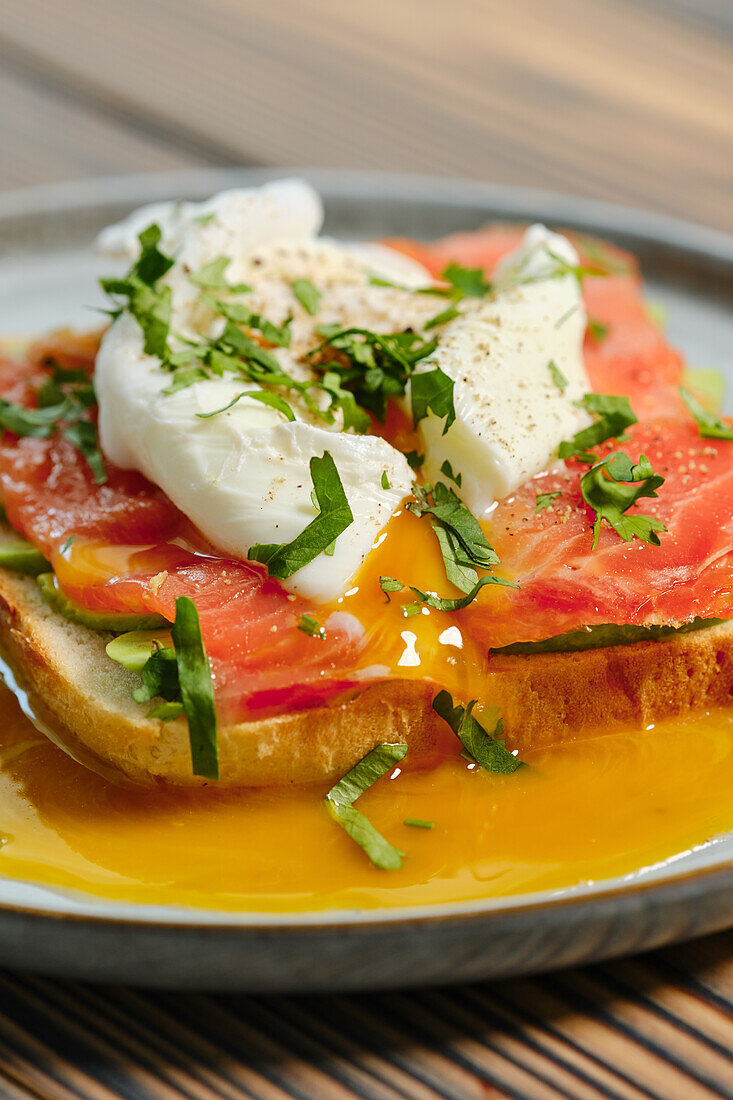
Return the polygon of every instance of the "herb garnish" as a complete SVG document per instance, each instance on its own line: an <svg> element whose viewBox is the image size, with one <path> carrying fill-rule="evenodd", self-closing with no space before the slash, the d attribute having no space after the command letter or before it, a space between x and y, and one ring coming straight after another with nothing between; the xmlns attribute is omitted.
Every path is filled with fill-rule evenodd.
<svg viewBox="0 0 733 1100"><path fill-rule="evenodd" d="M587 327L588 334L597 342L601 342L608 334L611 328L606 324L596 319L588 318Z"/></svg>
<svg viewBox="0 0 733 1100"><path fill-rule="evenodd" d="M419 361L429 356L437 347L437 340L425 341L417 333L410 331L387 334L379 334L363 328L341 328L337 325L324 325L317 329L324 341L307 353L316 370L326 370L338 374L342 388L352 392L358 404L371 412L381 421L386 417L387 398L404 396L407 381ZM324 363L319 361L326 349L337 353L337 357Z"/></svg>
<svg viewBox="0 0 733 1100"><path fill-rule="evenodd" d="M733 430L728 423L705 408L693 395L689 390L679 387L680 395L687 408L697 423L700 437L724 440L733 440Z"/></svg>
<svg viewBox="0 0 733 1100"><path fill-rule="evenodd" d="M313 456L310 460L310 471L314 489L315 502L320 510L318 514L293 541L287 544L256 544L249 549L248 559L266 563L270 575L281 580L288 578L328 549L331 545L353 522L353 515L334 461L330 453L326 450L321 457Z"/></svg>
<svg viewBox="0 0 733 1100"><path fill-rule="evenodd" d="M409 466L414 469L423 465L425 460L425 456L416 451L405 452L405 458Z"/></svg>
<svg viewBox="0 0 733 1100"><path fill-rule="evenodd" d="M509 587L518 588L518 585L504 578L489 575L479 578L474 586L469 590L465 596L458 598L443 598L431 593L425 593L414 586L410 586L411 590L418 598L419 604L424 604L436 610L447 612L453 612L465 608L473 601L484 586L491 584ZM409 614L407 608L413 605L408 605L404 613Z"/></svg>
<svg viewBox="0 0 733 1100"><path fill-rule="evenodd" d="M478 522L463 501L444 483L439 482L434 486L413 484L414 501L408 502L406 508L418 517L429 516L436 530L444 531L444 538L438 536L448 578L464 592L470 591L477 579L476 567L488 568L499 563L498 556L488 542ZM453 575L448 571L454 567L456 571Z"/></svg>
<svg viewBox="0 0 733 1100"><path fill-rule="evenodd" d="M162 234L158 225L150 224L138 237L141 249L138 259L123 278L104 278L99 281L104 291L114 297L127 299L126 308L137 321L143 333L145 354L156 356L165 362L168 355L168 338L171 316L171 291L169 287L157 287L158 281L173 265L173 259L164 255L158 247ZM110 314L115 318L122 312L123 306L118 306Z"/></svg>
<svg viewBox="0 0 733 1100"><path fill-rule="evenodd" d="M638 422L626 396L617 396L589 393L577 405L598 417L594 423L576 433L570 441L564 441L559 445L558 454L561 459L577 458L581 462L594 463L597 456L588 450L597 446L610 438L617 438L629 427Z"/></svg>
<svg viewBox="0 0 733 1100"><path fill-rule="evenodd" d="M433 370L416 372L411 379L411 407L414 427L427 416L429 411L439 418L445 419L442 435L446 434L456 417L454 402L454 380L444 373L437 365Z"/></svg>
<svg viewBox="0 0 733 1100"><path fill-rule="evenodd" d="M196 413L197 418L208 419L218 415L229 410L243 398L248 398L273 408L285 416L287 421L292 422L296 419L291 407L285 400L278 395L266 390L248 390L238 394L226 405L221 408L208 413Z"/></svg>
<svg viewBox="0 0 733 1100"><path fill-rule="evenodd" d="M380 586L387 596L408 587L416 596L419 603L402 605L403 614L409 616L419 613L420 603L441 611L452 612L468 606L476 597L481 589L488 584L516 587L512 582L495 576L478 577L477 568L487 569L499 563L499 558L486 539L478 522L463 501L444 483L439 482L434 486L413 484L414 500L407 503L406 508L418 517L427 516L432 525L442 554L447 580L466 595L458 598L440 597L433 593L426 593L414 586L406 586L396 578L380 577Z"/></svg>
<svg viewBox="0 0 733 1100"><path fill-rule="evenodd" d="M403 759L407 752L408 746L404 744L382 744L373 749L358 763L329 791L324 800L325 805L330 815L364 851L374 865L381 869L397 870L401 867L403 853L388 843L365 816L352 805L369 787Z"/></svg>
<svg viewBox="0 0 733 1100"><path fill-rule="evenodd" d="M176 599L176 614L172 632L183 707L188 720L193 774L219 780L219 769L217 723L210 665L204 649L198 612L192 600L184 595Z"/></svg>
<svg viewBox="0 0 733 1100"><path fill-rule="evenodd" d="M461 473L454 473L450 462L447 458L441 465L441 472L452 481L460 488L462 483L462 477Z"/></svg>
<svg viewBox="0 0 733 1100"><path fill-rule="evenodd" d="M552 380L556 386L562 393L568 385L568 381L552 359L548 363L548 367Z"/></svg>
<svg viewBox="0 0 733 1100"><path fill-rule="evenodd" d="M44 382L37 392L38 408L27 408L0 398L0 429L5 429L20 437L47 438L60 430L62 435L77 447L86 460L98 485L108 481L104 463L98 444L96 426L85 418L88 410L97 403L92 381L85 371L63 369L50 362L53 372Z"/></svg>
<svg viewBox="0 0 733 1100"><path fill-rule="evenodd" d="M388 477L386 469L382 472L380 484L383 489L387 491L391 489L391 485Z"/></svg>
<svg viewBox="0 0 733 1100"><path fill-rule="evenodd" d="M406 826L430 830L434 828L435 823L427 820L414 818L407 818L402 822Z"/></svg>
<svg viewBox="0 0 733 1100"><path fill-rule="evenodd" d="M226 303L205 293L201 300L216 313L237 325L243 325L252 330L259 331L268 343L278 347L289 347L291 340L290 324L292 319L286 320L282 326L277 326L265 318L251 310L248 306L242 303Z"/></svg>
<svg viewBox="0 0 733 1100"><path fill-rule="evenodd" d="M313 284L310 280L302 278L296 280L292 283L291 288L295 297L310 316L314 316L317 312L322 295Z"/></svg>
<svg viewBox="0 0 733 1100"><path fill-rule="evenodd" d="M192 600L184 595L176 599L174 624L172 628L173 647L156 646L140 671L142 685L133 691L133 698L141 703L160 697L166 704L157 704L146 715L168 721L185 712L188 722L193 774L219 780L219 772L217 723L210 665L204 649L197 609Z"/></svg>
<svg viewBox="0 0 733 1100"><path fill-rule="evenodd" d="M633 537L657 545L661 544L657 532L666 530L665 525L653 517L642 515L626 515L627 510L642 497L658 497L656 490L664 483L664 477L655 474L647 457L641 454L638 464L634 465L625 453L619 452L608 457L593 467L581 478L580 485L583 499L597 513L593 526L592 550L597 546L601 521L605 519L625 541L630 541Z"/></svg>
<svg viewBox="0 0 733 1100"><path fill-rule="evenodd" d="M510 774L524 766L523 762L507 750L503 738L503 721L498 714L498 708L491 708L496 720L493 730L489 733L471 713L478 700L472 700L466 708L459 704L454 707L452 696L444 690L437 694L431 705L436 712L450 727L463 745L463 755L486 771L498 774Z"/></svg>
<svg viewBox="0 0 733 1100"><path fill-rule="evenodd" d="M486 281L483 269L479 267L475 268L469 268L457 263L450 263L441 273L441 278L450 284L452 288L451 296L459 299L465 297L484 298L492 289L492 284Z"/></svg>
<svg viewBox="0 0 733 1100"><path fill-rule="evenodd" d="M405 586L397 579L385 576L380 576L379 581L380 587L387 596L387 604L391 601L390 593L402 591Z"/></svg>
<svg viewBox="0 0 733 1100"><path fill-rule="evenodd" d="M427 331L442 325L459 316L459 311L453 304L440 312L426 322L423 327Z"/></svg>
<svg viewBox="0 0 733 1100"><path fill-rule="evenodd" d="M303 612L298 623L298 629L299 629L310 636L322 640L325 638L326 634L325 628L320 625L315 618Z"/></svg>
<svg viewBox="0 0 733 1100"><path fill-rule="evenodd" d="M225 273L231 262L231 258L224 255L220 255L205 265L196 273L189 276L190 281L195 285L205 290L216 290L239 294L249 292L252 288L245 283L235 284L229 284L225 277Z"/></svg>
<svg viewBox="0 0 733 1100"><path fill-rule="evenodd" d="M561 491L552 491L554 492L538 493L536 495L535 513L537 514L543 510L550 509L553 500L561 495Z"/></svg>

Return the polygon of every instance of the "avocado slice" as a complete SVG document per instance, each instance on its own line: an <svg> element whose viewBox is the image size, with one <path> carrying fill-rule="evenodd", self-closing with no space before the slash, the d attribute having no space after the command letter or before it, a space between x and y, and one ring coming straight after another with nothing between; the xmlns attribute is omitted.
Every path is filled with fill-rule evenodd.
<svg viewBox="0 0 733 1100"><path fill-rule="evenodd" d="M128 632L115 638L107 644L106 651L109 657L121 664L130 671L140 674L147 661L152 655L156 648L170 648L173 644L170 630L147 630L141 629Z"/></svg>
<svg viewBox="0 0 733 1100"><path fill-rule="evenodd" d="M54 573L39 570L38 583L44 598L49 605L69 620L99 631L128 632L132 630L150 630L167 625L167 621L162 616L155 614L138 615L97 612L86 609L72 600L63 592Z"/></svg>
<svg viewBox="0 0 733 1100"><path fill-rule="evenodd" d="M630 644L646 640L658 640L677 634L682 634L711 627L727 620L715 618L706 619L696 618L690 622L679 627L663 625L640 626L609 624L599 624L580 628L569 632L533 642L515 643L505 647L489 649L490 655L526 655L544 653L572 652Z"/></svg>
<svg viewBox="0 0 733 1100"><path fill-rule="evenodd" d="M50 564L39 550L31 542L18 538L0 541L0 567L30 575L37 575L43 573L51 568Z"/></svg>

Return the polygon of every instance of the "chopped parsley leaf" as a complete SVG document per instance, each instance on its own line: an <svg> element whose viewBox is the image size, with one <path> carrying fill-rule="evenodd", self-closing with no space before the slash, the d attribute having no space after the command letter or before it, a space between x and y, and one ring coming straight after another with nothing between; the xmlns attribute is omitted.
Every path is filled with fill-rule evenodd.
<svg viewBox="0 0 733 1100"><path fill-rule="evenodd" d="M601 522L605 520L626 542L635 538L660 546L659 532L667 530L665 525L653 517L635 514L630 516L626 514L628 509L643 497L658 497L656 490L664 483L664 477L655 474L647 457L641 454L638 464L634 465L625 453L619 452L604 459L582 476L580 483L582 496L586 502L596 513L593 529L592 550L597 546Z"/></svg>
<svg viewBox="0 0 733 1100"><path fill-rule="evenodd" d="M427 331L442 325L459 316L459 311L454 305L450 305L444 310L437 314L426 322L423 327Z"/></svg>
<svg viewBox="0 0 733 1100"><path fill-rule="evenodd" d="M172 634L182 703L188 722L193 773L210 779L219 779L218 734L212 682L211 668L203 645L198 612L192 600L184 595L176 598L176 611Z"/></svg>
<svg viewBox="0 0 733 1100"><path fill-rule="evenodd" d="M173 259L164 255L158 247L162 236L159 226L151 223L138 237L141 249L139 256L123 279L105 278L99 280L103 290L114 298L127 300L126 306L116 305L111 313L116 318L125 307L136 320L144 334L144 354L156 356L165 362L169 354L168 339L171 315L171 290L168 286L159 287L158 282L174 263Z"/></svg>
<svg viewBox="0 0 733 1100"><path fill-rule="evenodd" d="M548 363L548 369L553 382L560 391L564 391L568 384L568 381L552 359Z"/></svg>
<svg viewBox="0 0 733 1100"><path fill-rule="evenodd" d="M407 331L390 334L380 334L361 328L342 329L337 325L322 325L317 330L324 340L307 354L316 370L326 370L339 374L341 386L354 394L357 404L372 413L383 423L386 413L388 398L404 396L407 381L419 361L429 356L437 346L437 340L425 341L415 332ZM327 348L337 355L324 364L318 361Z"/></svg>
<svg viewBox="0 0 733 1100"><path fill-rule="evenodd" d="M581 462L594 463L597 456L589 452L589 449L597 446L610 438L617 438L629 427L638 422L626 396L617 396L589 393L577 404L597 417L594 423L576 433L571 440L562 442L557 450L561 459L577 458Z"/></svg>
<svg viewBox="0 0 733 1100"><path fill-rule="evenodd" d="M433 370L416 372L411 379L411 406L413 421L415 426L431 412L440 419L445 419L442 434L444 436L456 419L454 403L454 380L444 373L438 365Z"/></svg>
<svg viewBox="0 0 733 1100"><path fill-rule="evenodd" d="M147 712L147 716L169 721L185 712L188 722L193 774L212 779L219 779L218 740L217 725L210 665L204 649L196 605L187 597L181 596L176 599L175 622L172 628L173 647L163 647L156 641L152 652L140 669L141 685L133 691L133 697L139 704L158 698L165 700Z"/></svg>
<svg viewBox="0 0 733 1100"><path fill-rule="evenodd" d="M402 760L407 752L408 746L404 744L382 744L373 749L342 778L326 795L324 803L330 815L364 851L374 865L381 869L393 870L401 867L403 853L387 842L371 823L353 804L364 792Z"/></svg>
<svg viewBox="0 0 733 1100"><path fill-rule="evenodd" d="M682 399L688 410L697 423L700 437L705 438L725 440L733 440L733 430L726 421L706 409L693 395L689 390L680 387L679 391Z"/></svg>
<svg viewBox="0 0 733 1100"><path fill-rule="evenodd" d="M310 316L315 316L318 311L319 305L322 295L313 284L310 280L302 278L296 280L291 284L291 288L295 297Z"/></svg>
<svg viewBox="0 0 733 1100"><path fill-rule="evenodd" d="M381 477L381 487L385 490L391 490L391 485L386 470L383 470Z"/></svg>
<svg viewBox="0 0 733 1100"><path fill-rule="evenodd" d="M387 602L390 602L390 593L402 591L404 586L400 581L390 577L380 575L379 580L380 587L387 596Z"/></svg>
<svg viewBox="0 0 733 1100"><path fill-rule="evenodd" d="M550 509L553 500L561 495L561 491L552 491L554 492L538 493L536 495L535 513L536 514L544 510Z"/></svg>
<svg viewBox="0 0 733 1100"><path fill-rule="evenodd" d="M320 625L315 618L305 613L301 615L298 628L309 636L323 640L326 635L325 628Z"/></svg>
<svg viewBox="0 0 733 1100"><path fill-rule="evenodd" d="M435 823L427 820L415 818L405 818L403 824L406 826L430 830L434 828Z"/></svg>
<svg viewBox="0 0 733 1100"><path fill-rule="evenodd" d="M441 278L450 284L456 297L469 297L484 298L492 289L491 283L486 281L483 269L479 267L475 268L469 268L457 263L450 263L441 273Z"/></svg>
<svg viewBox="0 0 733 1100"><path fill-rule="evenodd" d="M248 559L266 563L270 575L281 580L288 578L326 550L353 523L353 515L334 461L330 453L326 450L321 457L313 456L310 461L310 470L319 513L292 542L285 544L258 544L249 548Z"/></svg>
<svg viewBox="0 0 733 1100"><path fill-rule="evenodd" d="M597 342L601 342L608 334L610 330L609 325L592 318L588 318L587 327L588 334Z"/></svg>
<svg viewBox="0 0 733 1100"><path fill-rule="evenodd" d="M508 587L518 588L518 585L503 578L489 575L479 578L474 586L469 590L465 596L458 598L443 598L431 593L425 593L414 586L410 586L411 590L418 598L419 603L424 604L436 610L447 612L453 612L465 608L475 599L482 588L491 584Z"/></svg>
<svg viewBox="0 0 733 1100"><path fill-rule="evenodd" d="M197 418L208 419L218 415L229 410L243 398L248 398L273 408L282 414L288 422L293 422L296 418L289 404L277 394L264 390L251 390L241 392L231 399L229 403L221 408L208 413L196 413Z"/></svg>
<svg viewBox="0 0 733 1100"><path fill-rule="evenodd" d="M441 466L441 472L452 481L460 488L462 483L462 475L459 473L454 473L450 462L447 458Z"/></svg>
<svg viewBox="0 0 733 1100"><path fill-rule="evenodd" d="M196 273L189 276L190 281L195 285L207 291L213 290L226 291L233 293L248 293L252 288L246 284L229 284L226 279L225 273L231 262L231 258L224 255L220 255L205 265Z"/></svg>
<svg viewBox="0 0 733 1100"><path fill-rule="evenodd" d="M441 691L435 697L432 704L434 710L451 728L463 746L465 756L485 770L497 774L510 774L525 766L522 761L507 750L503 738L503 722L498 713L498 708L491 708L496 723L490 734L471 713L478 700L472 700L466 708L459 704L454 706L452 696L446 691Z"/></svg>

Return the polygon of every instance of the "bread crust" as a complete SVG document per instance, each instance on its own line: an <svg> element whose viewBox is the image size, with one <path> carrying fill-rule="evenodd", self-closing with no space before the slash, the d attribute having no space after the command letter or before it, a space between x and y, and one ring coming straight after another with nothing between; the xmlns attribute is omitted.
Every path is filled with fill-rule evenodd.
<svg viewBox="0 0 733 1100"><path fill-rule="evenodd" d="M492 658L484 698L501 706L508 746L522 751L605 731L624 724L638 727L729 702L733 691L733 623L728 623L666 639L580 652ZM131 695L139 679L106 656L105 645L111 636L69 622L45 604L35 580L0 568L0 648L40 718L49 725L62 745L92 767L112 766L136 783L200 786L208 782L192 774L186 721L149 720ZM237 787L330 782L340 777L373 747L382 742L407 742L413 759L428 755L445 742L446 727L431 708L436 686L417 680L394 680L368 684L352 696L331 705L219 727L221 787Z"/></svg>

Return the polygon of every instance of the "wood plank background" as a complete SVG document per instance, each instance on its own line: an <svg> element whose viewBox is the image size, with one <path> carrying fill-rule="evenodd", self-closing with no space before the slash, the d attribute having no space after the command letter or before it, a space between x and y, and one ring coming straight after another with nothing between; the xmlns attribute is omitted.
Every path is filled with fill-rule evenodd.
<svg viewBox="0 0 733 1100"><path fill-rule="evenodd" d="M370 0L2 0L0 7L0 189L109 174L213 165L295 165L403 169L528 185L615 200L733 231L733 1L724 0ZM422 993L330 998L206 997L91 987L0 973L0 1097L63 1100L263 1098L311 1100L467 1098L674 1100L733 1096L733 933L727 933L655 954L552 976Z"/></svg>
<svg viewBox="0 0 733 1100"><path fill-rule="evenodd" d="M82 176L195 165L288 164L405 169L528 184L626 202L732 230L731 177L733 161L733 3L724 0L396 0L123 0L3 0L0 22L0 188Z"/></svg>

